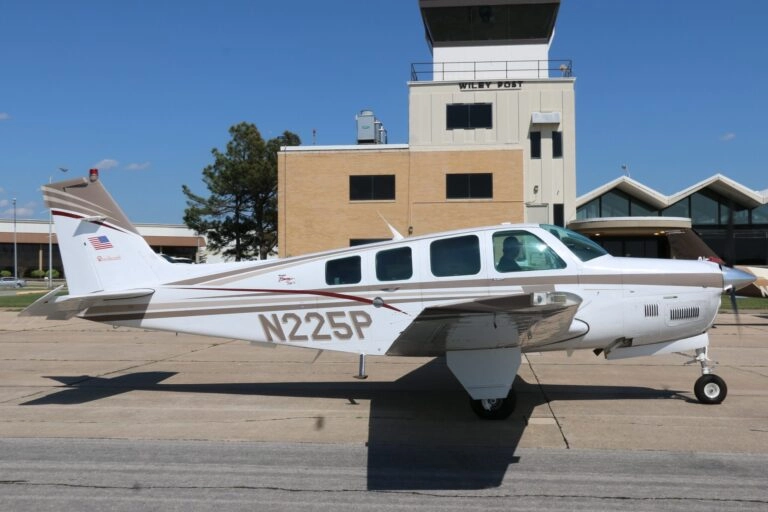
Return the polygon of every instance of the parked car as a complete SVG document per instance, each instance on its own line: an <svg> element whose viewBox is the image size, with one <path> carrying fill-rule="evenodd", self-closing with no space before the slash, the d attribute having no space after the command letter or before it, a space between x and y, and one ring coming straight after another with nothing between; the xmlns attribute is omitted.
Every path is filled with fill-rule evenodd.
<svg viewBox="0 0 768 512"><path fill-rule="evenodd" d="M26 280L19 278L19 279L12 277L2 277L0 280L0 287L8 287L21 288L26 286Z"/></svg>

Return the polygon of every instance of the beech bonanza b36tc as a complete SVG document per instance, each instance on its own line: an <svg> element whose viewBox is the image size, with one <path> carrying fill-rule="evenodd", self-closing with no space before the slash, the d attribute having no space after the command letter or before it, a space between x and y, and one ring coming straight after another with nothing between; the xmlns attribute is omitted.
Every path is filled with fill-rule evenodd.
<svg viewBox="0 0 768 512"><path fill-rule="evenodd" d="M172 264L153 252L99 181L98 171L92 170L90 176L42 186L44 198L53 215L68 285L68 295L57 296L56 289L21 313L62 319L74 316L114 325L241 339L257 344L273 344L353 353L360 356L360 376L364 375L365 355L446 357L446 364L470 396L473 409L482 418L507 418L516 405L513 384L524 352L589 349L610 359L683 352L694 353L702 374L693 386L697 399L705 404L720 403L728 392L724 381L713 373L707 354L709 335L724 290L736 289L754 281L753 275L711 262L612 257L588 238L553 225L502 225L405 238L396 234L392 241L276 260L195 265Z"/></svg>

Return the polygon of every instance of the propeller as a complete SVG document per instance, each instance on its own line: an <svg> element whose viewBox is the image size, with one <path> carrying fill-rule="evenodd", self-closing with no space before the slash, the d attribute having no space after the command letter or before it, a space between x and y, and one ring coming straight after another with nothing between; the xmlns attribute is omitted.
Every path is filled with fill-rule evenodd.
<svg viewBox="0 0 768 512"><path fill-rule="evenodd" d="M750 273L727 266L721 265L721 269L723 274L723 288L729 295L732 308L734 312L737 326L739 330L739 336L741 329L741 324L737 302L736 291L747 286L755 281L757 277Z"/></svg>

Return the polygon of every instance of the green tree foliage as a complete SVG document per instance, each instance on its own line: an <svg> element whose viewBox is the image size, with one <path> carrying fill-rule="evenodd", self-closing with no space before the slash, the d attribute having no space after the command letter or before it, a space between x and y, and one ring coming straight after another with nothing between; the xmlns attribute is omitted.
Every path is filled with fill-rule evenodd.
<svg viewBox="0 0 768 512"><path fill-rule="evenodd" d="M277 153L282 146L301 144L298 135L287 131L275 138L265 142L255 125L243 122L229 128L231 138L224 153L215 148L211 150L215 163L204 168L202 179L211 194L207 197L195 194L186 184L181 187L188 200L183 220L188 227L206 236L210 248L238 261L259 258L264 260L277 245Z"/></svg>

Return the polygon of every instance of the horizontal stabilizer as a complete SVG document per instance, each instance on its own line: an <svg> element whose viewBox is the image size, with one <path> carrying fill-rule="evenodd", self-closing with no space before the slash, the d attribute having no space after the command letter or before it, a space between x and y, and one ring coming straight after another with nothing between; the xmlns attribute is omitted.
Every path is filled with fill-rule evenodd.
<svg viewBox="0 0 768 512"><path fill-rule="evenodd" d="M109 301L132 299L152 296L154 289L145 288L119 291L102 292L80 295L58 295L63 287L62 285L43 296L21 312L19 316L45 316L50 320L65 320L77 315L88 308L105 303Z"/></svg>

